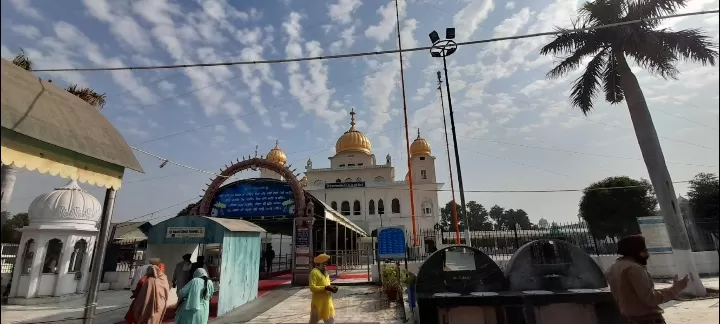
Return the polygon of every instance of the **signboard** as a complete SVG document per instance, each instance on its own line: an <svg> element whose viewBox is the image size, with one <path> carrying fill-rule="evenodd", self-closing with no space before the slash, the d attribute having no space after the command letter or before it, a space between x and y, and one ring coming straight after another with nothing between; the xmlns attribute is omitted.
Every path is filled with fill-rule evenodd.
<svg viewBox="0 0 720 324"><path fill-rule="evenodd" d="M166 233L166 238L205 238L205 227L168 227Z"/></svg>
<svg viewBox="0 0 720 324"><path fill-rule="evenodd" d="M365 187L365 182L335 182L333 183L325 183L325 189L348 188L360 188Z"/></svg>
<svg viewBox="0 0 720 324"><path fill-rule="evenodd" d="M256 181L241 180L230 184L221 188L213 201L211 215L215 217L234 218L245 218L284 217L293 216L295 213L294 195L289 185L283 182L276 182L264 180Z"/></svg>
<svg viewBox="0 0 720 324"><path fill-rule="evenodd" d="M652 216L648 217L642 217L636 218L642 234L645 238L648 252L652 254L671 254L673 253L668 233L662 216Z"/></svg>
<svg viewBox="0 0 720 324"><path fill-rule="evenodd" d="M312 226L309 222L301 221L296 223L295 238L294 242L295 254L295 270L310 270L311 266L310 260L311 252L311 241L310 237L311 233L310 231Z"/></svg>
<svg viewBox="0 0 720 324"><path fill-rule="evenodd" d="M404 259L406 255L406 248L404 227L400 226L395 226L391 227L385 227L378 229L378 253L380 259Z"/></svg>

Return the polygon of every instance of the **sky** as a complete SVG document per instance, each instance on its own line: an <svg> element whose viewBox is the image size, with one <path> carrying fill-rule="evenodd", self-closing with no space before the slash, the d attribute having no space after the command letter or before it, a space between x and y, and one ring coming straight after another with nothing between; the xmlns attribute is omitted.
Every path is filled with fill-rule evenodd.
<svg viewBox="0 0 720 324"><path fill-rule="evenodd" d="M311 158L316 168L329 166L336 139L349 127L349 110L354 107L359 128L369 136L378 160L390 153L396 167L396 180L402 180L407 170L402 94L398 54L282 64L228 66L171 70L37 73L59 85L78 84L108 95L104 113L131 145L194 168L216 173L230 161L250 155L267 153L277 140L298 172L303 172L306 159ZM212 0L182 1L156 0L113 1L103 0L66 1L10 0L1 2L2 58L12 58L22 48L35 64L35 69L128 66L264 60L397 49L395 3L387 0L259 0L235 1ZM556 81L544 76L560 58L540 55L539 49L552 38L539 37L460 47L448 60L449 78L466 199L478 201L489 209L493 205L525 210L534 223L542 217L550 221L575 222L581 192L543 193L478 193L473 191L579 189L609 176L648 177L624 102L612 106L598 99L594 110L587 118L570 106L569 89L578 72ZM719 69L681 61L679 80L665 80L633 67L650 107L673 181L687 181L700 172L718 173L719 158L718 109ZM582 0L497 1L490 0L399 1L402 47L430 46L427 34L436 29L442 36L446 27L456 27L458 41L473 40L550 31L558 27L570 27ZM135 152L146 173L126 171L124 183L117 196L114 220L163 220L198 198L211 175L171 165L160 169L160 160ZM403 54L406 105L411 141L418 130L432 145L439 181L450 190L443 122L435 72L442 70L442 61L423 51ZM68 182L64 179L25 170L19 174L9 211L25 212L33 198ZM718 20L717 14L665 20L662 27L677 29L701 28L718 43ZM719 8L718 0L691 0L681 13ZM105 190L81 183L102 202ZM679 195L687 193L687 183L674 186ZM243 179L260 175L250 170L237 176ZM451 199L448 191L439 193L441 204Z"/></svg>

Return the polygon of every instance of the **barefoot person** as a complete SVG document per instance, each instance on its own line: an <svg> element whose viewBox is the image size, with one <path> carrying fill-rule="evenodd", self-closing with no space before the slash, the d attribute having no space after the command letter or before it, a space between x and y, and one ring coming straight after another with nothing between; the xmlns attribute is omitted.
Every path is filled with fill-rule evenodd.
<svg viewBox="0 0 720 324"><path fill-rule="evenodd" d="M689 279L687 275L679 281L676 276L672 286L668 288L656 290L650 274L646 268L649 255L644 237L640 235L633 235L622 238L618 243L618 252L622 257L618 258L608 270L606 276L613 296L619 307L620 311L628 320L632 324L666 324L662 315L663 310L658 306L677 297L680 292L687 287Z"/></svg>
<svg viewBox="0 0 720 324"><path fill-rule="evenodd" d="M317 324L321 319L326 324L335 324L334 317L335 312L332 300L332 293L337 293L337 287L331 285L329 277L326 271L326 265L330 257L326 254L320 254L313 259L315 267L311 272L309 276L309 287L312 293L311 306L310 324Z"/></svg>

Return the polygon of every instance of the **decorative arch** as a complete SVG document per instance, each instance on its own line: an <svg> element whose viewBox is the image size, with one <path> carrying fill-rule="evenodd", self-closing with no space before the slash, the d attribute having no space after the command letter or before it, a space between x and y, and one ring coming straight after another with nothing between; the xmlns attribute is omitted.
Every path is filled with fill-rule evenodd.
<svg viewBox="0 0 720 324"><path fill-rule="evenodd" d="M368 209L369 209L368 213L371 215L375 215L375 202L372 198L369 202L369 204Z"/></svg>
<svg viewBox="0 0 720 324"><path fill-rule="evenodd" d="M359 200L355 200L353 203L353 214L356 215L360 215L361 213L361 204Z"/></svg>
<svg viewBox="0 0 720 324"><path fill-rule="evenodd" d="M395 198L391 201L391 205L392 213L401 213L401 211L399 199Z"/></svg>
<svg viewBox="0 0 720 324"><path fill-rule="evenodd" d="M260 168L272 171L282 176L288 183L293 192L295 207L295 217L304 217L306 212L306 198L304 192L300 183L292 172L286 167L275 162L261 158L251 158L233 164L221 171L220 175L215 178L208 186L200 203L197 214L203 216L210 216L211 205L214 198L220 188L225 181L237 173L249 169L255 169Z"/></svg>

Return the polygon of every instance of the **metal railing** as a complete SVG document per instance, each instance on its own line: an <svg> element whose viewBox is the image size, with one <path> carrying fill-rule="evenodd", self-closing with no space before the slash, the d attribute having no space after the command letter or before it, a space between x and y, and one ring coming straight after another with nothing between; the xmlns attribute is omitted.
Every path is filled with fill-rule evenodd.
<svg viewBox="0 0 720 324"><path fill-rule="evenodd" d="M2 243L0 247L0 273L5 275L9 274L11 276L13 271L17 255L19 252L19 244L9 243Z"/></svg>

